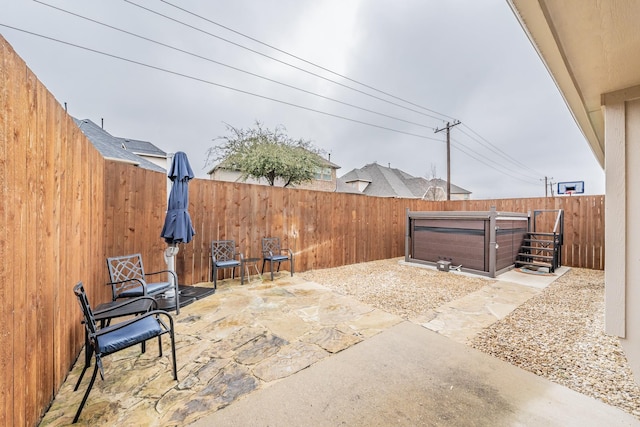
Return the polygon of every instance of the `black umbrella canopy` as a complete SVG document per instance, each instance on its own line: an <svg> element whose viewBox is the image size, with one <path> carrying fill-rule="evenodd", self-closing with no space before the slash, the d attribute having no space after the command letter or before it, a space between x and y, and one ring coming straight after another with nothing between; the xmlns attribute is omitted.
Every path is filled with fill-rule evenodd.
<svg viewBox="0 0 640 427"><path fill-rule="evenodd" d="M189 180L193 179L194 175L189 163L187 156L184 152L178 152L174 155L168 176L172 183L164 226L161 233L161 237L170 245L174 245L178 243L189 243L195 234L188 210L188 188Z"/></svg>

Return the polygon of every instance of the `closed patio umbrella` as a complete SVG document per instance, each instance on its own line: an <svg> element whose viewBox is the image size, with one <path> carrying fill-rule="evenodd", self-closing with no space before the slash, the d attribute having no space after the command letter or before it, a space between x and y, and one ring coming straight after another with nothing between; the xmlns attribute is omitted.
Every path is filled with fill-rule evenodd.
<svg viewBox="0 0 640 427"><path fill-rule="evenodd" d="M187 157L184 152L178 152L174 155L168 177L172 182L165 221L161 235L169 245L174 246L178 243L189 243L195 234L188 210L188 186L189 182L194 176Z"/></svg>
<svg viewBox="0 0 640 427"><path fill-rule="evenodd" d="M171 188L169 196L165 221L161 234L169 246L165 252L165 258L167 262L169 270L174 271L175 265L174 258L178 251L177 243L189 243L195 234L190 216L188 210L188 181L195 177L190 166L187 156L184 152L176 152L173 158L171 166L168 173L168 177L172 182ZM181 301L181 303L186 303L186 301Z"/></svg>

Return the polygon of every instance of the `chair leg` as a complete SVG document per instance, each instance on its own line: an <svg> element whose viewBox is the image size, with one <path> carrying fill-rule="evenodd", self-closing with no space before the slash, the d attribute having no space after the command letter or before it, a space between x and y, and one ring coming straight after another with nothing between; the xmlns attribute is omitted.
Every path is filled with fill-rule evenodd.
<svg viewBox="0 0 640 427"><path fill-rule="evenodd" d="M98 370L98 365L96 362L95 365L91 380L87 389L84 395L80 405L77 411L73 420L74 425L78 420L84 406L88 398L90 392L93 386L97 376Z"/></svg>
<svg viewBox="0 0 640 427"><path fill-rule="evenodd" d="M174 380L178 381L177 370L176 352L175 345L175 337L174 333L173 326L171 327L170 334L171 343L173 362L173 372Z"/></svg>
<svg viewBox="0 0 640 427"><path fill-rule="evenodd" d="M294 274L294 265L293 256L290 260L291 272L291 276L295 275Z"/></svg>
<svg viewBox="0 0 640 427"><path fill-rule="evenodd" d="M214 284L214 289L217 289L217 270L214 265L212 272L212 280Z"/></svg>
<svg viewBox="0 0 640 427"><path fill-rule="evenodd" d="M178 284L176 280L176 282L174 285L175 298L176 308L176 315L179 315L180 313L180 305L179 286Z"/></svg>
<svg viewBox="0 0 640 427"><path fill-rule="evenodd" d="M86 344L85 347L85 365L78 379L74 388L74 391L77 391L85 373L88 368L90 367L91 363L91 358L92 352L93 351L89 350L90 345Z"/></svg>
<svg viewBox="0 0 640 427"><path fill-rule="evenodd" d="M274 271L273 260L270 260L270 267L271 277L271 281L275 280L274 279Z"/></svg>
<svg viewBox="0 0 640 427"><path fill-rule="evenodd" d="M77 391L85 373L88 368L91 364L91 358L93 354L93 348L90 344L87 333L85 328L85 365L80 375L74 388L74 391Z"/></svg>

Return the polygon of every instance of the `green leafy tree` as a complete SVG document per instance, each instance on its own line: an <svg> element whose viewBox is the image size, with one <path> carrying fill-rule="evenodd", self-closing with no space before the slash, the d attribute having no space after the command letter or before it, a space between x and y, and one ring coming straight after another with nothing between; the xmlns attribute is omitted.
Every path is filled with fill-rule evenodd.
<svg viewBox="0 0 640 427"><path fill-rule="evenodd" d="M229 134L215 139L221 143L209 149L207 155L208 163L223 163L226 168L234 169L241 172L243 179L250 177L257 179L265 178L272 187L279 178L283 181L285 187L298 184L312 180L321 164L321 158L317 149L312 146L311 142L301 139L295 140L289 137L282 126L278 126L273 130L264 127L260 122L256 122L255 127L244 129L226 125Z"/></svg>

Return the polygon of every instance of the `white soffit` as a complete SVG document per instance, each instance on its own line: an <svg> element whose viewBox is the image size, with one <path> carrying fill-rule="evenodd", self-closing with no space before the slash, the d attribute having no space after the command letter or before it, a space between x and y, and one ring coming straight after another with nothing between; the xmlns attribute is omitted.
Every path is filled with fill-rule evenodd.
<svg viewBox="0 0 640 427"><path fill-rule="evenodd" d="M507 0L552 76L600 164L604 165L604 121L601 106L601 95L639 85L640 83L640 0Z"/></svg>

